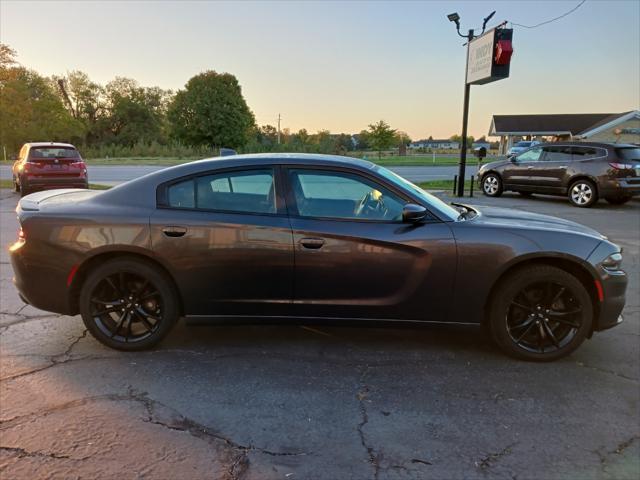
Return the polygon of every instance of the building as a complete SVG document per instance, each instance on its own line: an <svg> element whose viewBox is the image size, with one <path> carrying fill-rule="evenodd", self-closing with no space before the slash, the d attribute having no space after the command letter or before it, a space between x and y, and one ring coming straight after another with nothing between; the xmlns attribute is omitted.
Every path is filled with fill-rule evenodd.
<svg viewBox="0 0 640 480"><path fill-rule="evenodd" d="M578 114L508 115L494 115L491 122L489 136L500 137L499 153L506 153L513 144L522 139L541 139L545 137L553 141L567 140L578 141L583 140L603 142L626 143L640 143L640 109L620 113Z"/></svg>
<svg viewBox="0 0 640 480"><path fill-rule="evenodd" d="M411 142L409 146L410 149L439 149L448 150L453 149L453 150L461 148L459 142L448 140L450 139L442 140L436 140L430 139L428 140L422 140Z"/></svg>

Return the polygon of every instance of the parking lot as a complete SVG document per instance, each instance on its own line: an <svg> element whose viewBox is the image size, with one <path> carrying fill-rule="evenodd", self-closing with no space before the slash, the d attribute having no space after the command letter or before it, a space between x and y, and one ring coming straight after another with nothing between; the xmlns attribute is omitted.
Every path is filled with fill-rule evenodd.
<svg viewBox="0 0 640 480"><path fill-rule="evenodd" d="M640 200L616 207L601 202L591 209L574 208L564 199L536 196L529 200L509 193L498 199L479 197L464 200L470 204L500 206L560 216L596 228L624 248L624 266L630 280L623 325L595 335L570 357L551 364L524 363L503 356L474 328L446 327L400 328L358 328L334 326L223 326L179 324L166 341L153 351L127 354L107 349L88 335L80 318L54 315L23 305L13 287L6 245L14 240L17 228L14 211L18 195L0 189L1 236L0 329L0 478L14 478L291 479L469 479L473 478L544 479L637 479L640 471Z"/></svg>

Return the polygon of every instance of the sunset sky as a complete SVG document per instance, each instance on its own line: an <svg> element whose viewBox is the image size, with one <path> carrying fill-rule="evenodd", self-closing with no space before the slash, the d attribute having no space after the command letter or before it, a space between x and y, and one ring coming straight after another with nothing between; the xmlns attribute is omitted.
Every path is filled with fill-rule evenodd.
<svg viewBox="0 0 640 480"><path fill-rule="evenodd" d="M414 138L448 137L460 131L466 49L445 14L458 11L464 29L481 27L483 17L497 9L490 26L505 20L530 25L558 16L576 6L580 1L322 2L183 2L161 1L131 2L36 2L0 1L0 40L18 51L18 62L47 76L80 69L101 84L117 76L131 77L146 85L179 90L191 76L205 70L233 73L239 80L246 99L259 124L274 124L281 112L283 128L355 133L381 118ZM492 114L618 112L640 108L640 1L603 1L589 0L569 16L532 30L514 26L514 52L510 79L471 88L470 133L478 137L488 132Z"/></svg>

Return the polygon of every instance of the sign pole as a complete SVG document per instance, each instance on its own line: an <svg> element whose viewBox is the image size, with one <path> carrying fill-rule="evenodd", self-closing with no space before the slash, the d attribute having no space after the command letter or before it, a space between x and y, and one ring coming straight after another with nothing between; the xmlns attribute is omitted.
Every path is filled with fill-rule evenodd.
<svg viewBox="0 0 640 480"><path fill-rule="evenodd" d="M458 175L459 181L457 187L457 197L464 197L465 172L467 148L467 132L469 107L470 85L467 80L467 77L465 73L465 81L464 100L463 113L462 140ZM468 71L469 53L469 48L471 40L474 38L474 30L470 29L468 33L467 54L467 66L465 71Z"/></svg>

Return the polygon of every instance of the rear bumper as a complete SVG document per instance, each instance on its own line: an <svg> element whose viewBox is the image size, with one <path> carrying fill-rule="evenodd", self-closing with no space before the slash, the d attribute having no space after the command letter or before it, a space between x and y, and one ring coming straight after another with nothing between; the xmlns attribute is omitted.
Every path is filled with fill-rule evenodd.
<svg viewBox="0 0 640 480"><path fill-rule="evenodd" d="M62 176L58 177L33 177L24 179L25 186L31 189L44 188L88 188L88 179L85 177L74 176L76 177L67 177Z"/></svg>
<svg viewBox="0 0 640 480"><path fill-rule="evenodd" d="M42 310L68 315L76 313L71 311L68 301L69 295L67 287L67 279L63 270L42 266L52 262L40 262L37 258L29 259L23 244L21 248L10 247L10 258L14 273L13 282L21 298L24 302Z"/></svg>
<svg viewBox="0 0 640 480"><path fill-rule="evenodd" d="M612 179L603 182L599 187L599 192L601 197L613 196L614 197L635 196L640 195L640 178L630 178L628 179L622 178Z"/></svg>

